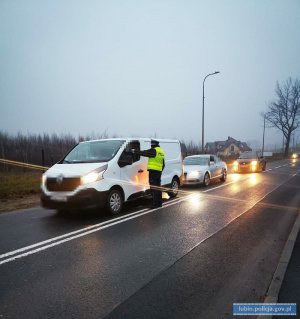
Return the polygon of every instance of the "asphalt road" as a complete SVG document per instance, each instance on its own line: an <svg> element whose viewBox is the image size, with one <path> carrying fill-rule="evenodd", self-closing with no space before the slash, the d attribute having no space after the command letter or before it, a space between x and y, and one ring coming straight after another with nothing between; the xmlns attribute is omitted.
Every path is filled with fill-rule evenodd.
<svg viewBox="0 0 300 319"><path fill-rule="evenodd" d="M269 163L266 172L255 174L229 174L226 183L213 183L208 188L198 187L184 187L178 198L171 201L166 199L162 208L157 210L149 210L150 199L139 200L126 205L124 213L116 218L99 211L77 212L62 216L53 211L36 208L0 214L0 318L231 318L233 302L262 302L275 270L283 247L299 211L300 201L300 161L286 161Z"/></svg>

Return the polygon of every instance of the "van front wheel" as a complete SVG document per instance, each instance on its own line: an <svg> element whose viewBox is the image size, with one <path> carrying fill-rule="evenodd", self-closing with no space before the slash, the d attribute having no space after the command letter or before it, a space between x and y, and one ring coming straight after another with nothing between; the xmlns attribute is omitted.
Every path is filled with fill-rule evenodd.
<svg viewBox="0 0 300 319"><path fill-rule="evenodd" d="M177 196L178 195L179 183L178 179L174 177L172 180L171 185L171 190L173 191L167 192L170 197L173 198Z"/></svg>
<svg viewBox="0 0 300 319"><path fill-rule="evenodd" d="M123 199L122 194L120 191L116 189L112 189L109 194L107 198L107 207L110 213L114 215L116 215L120 213L122 209L123 203Z"/></svg>

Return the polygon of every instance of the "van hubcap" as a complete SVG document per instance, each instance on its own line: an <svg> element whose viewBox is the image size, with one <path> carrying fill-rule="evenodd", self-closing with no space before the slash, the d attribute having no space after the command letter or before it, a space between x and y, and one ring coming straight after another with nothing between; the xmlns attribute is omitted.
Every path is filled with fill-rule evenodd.
<svg viewBox="0 0 300 319"><path fill-rule="evenodd" d="M171 187L172 191L171 192L172 196L176 196L178 192L179 185L177 181L177 180L174 179L172 182ZM169 192L169 196L171 196L170 194Z"/></svg>
<svg viewBox="0 0 300 319"><path fill-rule="evenodd" d="M172 188L174 194L175 193L178 191L179 185L178 187L178 183L175 179L172 184Z"/></svg>
<svg viewBox="0 0 300 319"><path fill-rule="evenodd" d="M112 210L113 211L115 212L119 210L121 205L121 199L119 195L120 194L114 193L113 193L110 198L110 206Z"/></svg>

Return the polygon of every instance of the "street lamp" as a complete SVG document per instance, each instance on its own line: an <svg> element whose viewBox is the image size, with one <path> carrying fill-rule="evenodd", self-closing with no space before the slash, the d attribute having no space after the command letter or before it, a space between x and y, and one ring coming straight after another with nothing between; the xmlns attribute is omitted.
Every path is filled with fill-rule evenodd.
<svg viewBox="0 0 300 319"><path fill-rule="evenodd" d="M204 155L204 98L205 100L204 93L204 85L206 78L212 75L214 75L220 73L219 71L214 71L216 72L206 75L203 81L203 99L202 116L202 152Z"/></svg>
<svg viewBox="0 0 300 319"><path fill-rule="evenodd" d="M262 152L261 156L264 156L264 152L265 140L265 126L266 118L266 114L263 114L264 118L264 122L263 133L263 139L262 148Z"/></svg>

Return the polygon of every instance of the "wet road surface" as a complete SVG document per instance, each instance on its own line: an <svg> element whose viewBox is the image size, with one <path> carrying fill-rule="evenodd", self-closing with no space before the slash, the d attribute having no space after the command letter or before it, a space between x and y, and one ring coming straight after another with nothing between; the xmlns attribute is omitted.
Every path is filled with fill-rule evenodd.
<svg viewBox="0 0 300 319"><path fill-rule="evenodd" d="M299 161L287 161L269 163L267 172L256 174L229 174L226 183L213 183L208 187L182 187L179 197L174 200L165 199L163 208L156 210L149 210L150 200L144 199L127 204L123 214L115 218L98 211L75 212L71 214L60 215L53 211L39 208L0 214L0 318L142 318L231 318L232 302L262 302L278 261L281 252L297 214L300 201L300 166Z"/></svg>

